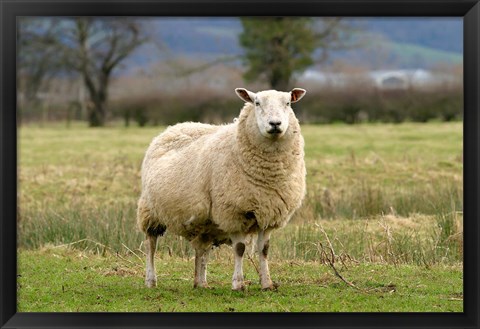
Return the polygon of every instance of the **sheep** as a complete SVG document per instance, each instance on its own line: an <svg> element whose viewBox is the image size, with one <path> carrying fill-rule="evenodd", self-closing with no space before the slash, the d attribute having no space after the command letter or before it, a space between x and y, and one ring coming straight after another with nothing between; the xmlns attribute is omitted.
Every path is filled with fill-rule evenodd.
<svg viewBox="0 0 480 329"><path fill-rule="evenodd" d="M304 89L296 88L289 92L270 90L255 93L243 88L238 88L234 91L245 103L238 117L233 123L222 125L212 125L190 122L180 123L169 127L152 141L146 152L142 165L142 189L137 208L137 225L145 233L146 267L145 283L147 287L155 287L157 282L154 258L158 236L162 236L166 229L189 240L195 250L194 287L208 287L206 276L208 254L212 247L227 243L233 247L235 263L231 290L243 290L245 286L242 267L246 236L257 233L257 248L259 255L259 269L261 288L267 290L276 288L270 276L267 258L272 230L284 227L301 204L306 192L305 184L304 142L298 121L290 105L298 101L307 93Z"/></svg>

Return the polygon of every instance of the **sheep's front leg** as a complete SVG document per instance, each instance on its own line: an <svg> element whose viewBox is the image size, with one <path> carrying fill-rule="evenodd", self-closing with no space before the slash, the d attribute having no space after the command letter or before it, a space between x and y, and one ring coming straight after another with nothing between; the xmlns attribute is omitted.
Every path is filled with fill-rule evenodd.
<svg viewBox="0 0 480 329"><path fill-rule="evenodd" d="M246 236L243 234L236 234L231 236L232 245L234 252L235 262L235 266L233 275L232 280L232 290L244 290L245 286L243 272L243 257L245 250L245 242Z"/></svg>
<svg viewBox="0 0 480 329"><path fill-rule="evenodd" d="M269 244L270 236L272 231L271 229L267 229L259 232L258 237L257 244L259 255L260 273L260 277L261 285L262 289L269 290L274 289L275 287L270 277L268 262L267 258L269 249Z"/></svg>
<svg viewBox="0 0 480 329"><path fill-rule="evenodd" d="M206 277L207 269L208 256L210 248L205 249L197 248L195 250L195 271L194 284L194 288L200 287L204 288L208 288L208 285Z"/></svg>
<svg viewBox="0 0 480 329"><path fill-rule="evenodd" d="M146 255L146 273L145 282L146 286L150 288L156 286L157 282L156 273L154 263L154 257L156 249L157 241L157 236L147 235L145 243Z"/></svg>

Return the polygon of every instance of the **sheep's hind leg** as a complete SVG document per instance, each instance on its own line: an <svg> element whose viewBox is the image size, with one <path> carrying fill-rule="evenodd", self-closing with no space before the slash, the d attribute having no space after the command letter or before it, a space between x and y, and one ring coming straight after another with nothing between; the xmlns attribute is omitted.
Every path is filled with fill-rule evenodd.
<svg viewBox="0 0 480 329"><path fill-rule="evenodd" d="M155 272L154 258L157 242L157 235L151 235L147 234L145 243L146 255L146 272L145 283L147 287L151 288L156 286L157 282L156 271Z"/></svg>
<svg viewBox="0 0 480 329"><path fill-rule="evenodd" d="M244 290L245 286L243 272L243 257L245 250L245 244L246 236L243 234L236 234L231 236L232 246L234 251L235 263L234 273L232 279L232 290Z"/></svg>
<svg viewBox="0 0 480 329"><path fill-rule="evenodd" d="M261 286L263 290L270 290L274 289L278 286L273 283L270 277L268 262L267 258L269 249L269 243L271 232L272 230L266 229L268 230L263 230L259 232L258 237L257 244L259 255L260 272L260 276Z"/></svg>
<svg viewBox="0 0 480 329"><path fill-rule="evenodd" d="M201 248L195 248L195 267L194 288L200 287L203 288L209 288L206 277L207 271L208 253L209 255L210 248L203 249Z"/></svg>

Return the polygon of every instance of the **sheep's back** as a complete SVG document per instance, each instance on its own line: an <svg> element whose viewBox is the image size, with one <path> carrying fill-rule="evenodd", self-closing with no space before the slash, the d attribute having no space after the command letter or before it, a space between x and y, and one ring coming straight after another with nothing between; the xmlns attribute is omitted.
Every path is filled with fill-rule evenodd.
<svg viewBox="0 0 480 329"><path fill-rule="evenodd" d="M189 145L203 136L216 132L220 126L193 122L186 122L184 123L180 123L173 126L169 126L165 131L153 139L146 153L145 160L158 159L170 151L175 150L177 151Z"/></svg>

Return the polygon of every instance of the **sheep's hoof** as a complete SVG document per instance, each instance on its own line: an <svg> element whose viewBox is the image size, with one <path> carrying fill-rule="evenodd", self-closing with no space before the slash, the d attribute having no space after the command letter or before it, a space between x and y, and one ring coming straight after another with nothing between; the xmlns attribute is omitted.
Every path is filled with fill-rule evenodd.
<svg viewBox="0 0 480 329"><path fill-rule="evenodd" d="M194 289L198 288L207 289L214 289L207 284L208 283L204 283L198 284L194 283Z"/></svg>
<svg viewBox="0 0 480 329"><path fill-rule="evenodd" d="M236 284L232 285L232 291L245 291L246 287L244 283L240 283L242 284Z"/></svg>
<svg viewBox="0 0 480 329"><path fill-rule="evenodd" d="M232 286L232 291L245 291L246 288L245 285L242 286L234 288Z"/></svg>
<svg viewBox="0 0 480 329"><path fill-rule="evenodd" d="M276 282L272 282L271 284L261 288L263 289L261 290L266 291L274 291L278 289L279 285L280 284Z"/></svg>
<svg viewBox="0 0 480 329"><path fill-rule="evenodd" d="M157 281L155 280L145 280L145 283L146 287L151 288L153 288L157 286Z"/></svg>

